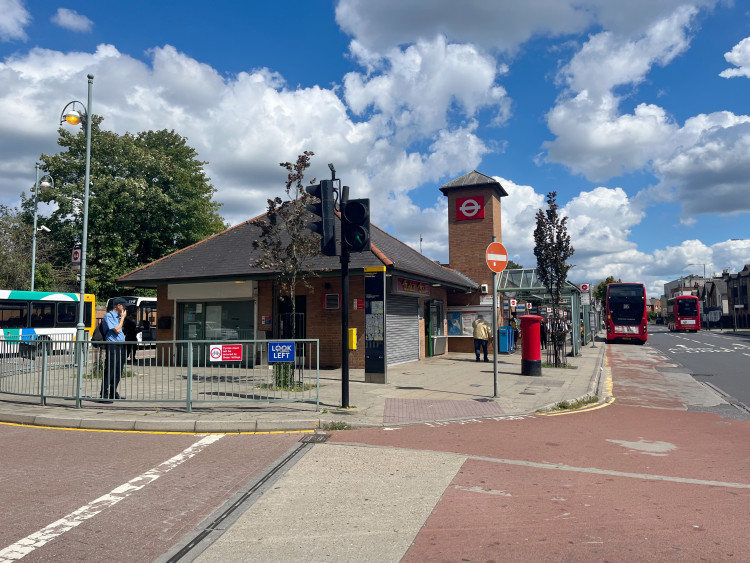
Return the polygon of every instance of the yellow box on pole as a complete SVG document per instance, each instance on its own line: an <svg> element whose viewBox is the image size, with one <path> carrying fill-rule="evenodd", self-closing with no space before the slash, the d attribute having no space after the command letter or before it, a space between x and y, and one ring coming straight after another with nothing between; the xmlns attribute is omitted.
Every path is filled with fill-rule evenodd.
<svg viewBox="0 0 750 563"><path fill-rule="evenodd" d="M357 349L357 328L348 328L348 350L353 351Z"/></svg>

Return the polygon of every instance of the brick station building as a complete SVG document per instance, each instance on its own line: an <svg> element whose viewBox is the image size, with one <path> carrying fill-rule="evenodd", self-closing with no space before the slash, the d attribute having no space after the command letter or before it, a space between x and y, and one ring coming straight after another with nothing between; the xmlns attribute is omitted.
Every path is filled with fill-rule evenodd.
<svg viewBox="0 0 750 563"><path fill-rule="evenodd" d="M251 243L260 237L260 229L249 220L122 276L117 282L124 287L156 288L158 303L157 340L201 340L219 335L227 339L315 338L320 340L320 367L340 367L342 306L349 307L349 327L357 329L357 350L350 352L349 367L367 369L381 361L385 366L414 361L449 351L473 352L470 324L479 312L491 317L491 273L485 261L485 251L493 236L501 243L501 200L507 193L497 181L475 170L439 188L448 199L449 229L449 265L438 264L372 224L370 252L351 253L349 303L341 303L340 257L315 256L307 266L317 275L296 286L296 334L292 334L291 302L280 294L275 274L255 265L260 252ZM337 240L340 240L340 221L336 217Z"/></svg>

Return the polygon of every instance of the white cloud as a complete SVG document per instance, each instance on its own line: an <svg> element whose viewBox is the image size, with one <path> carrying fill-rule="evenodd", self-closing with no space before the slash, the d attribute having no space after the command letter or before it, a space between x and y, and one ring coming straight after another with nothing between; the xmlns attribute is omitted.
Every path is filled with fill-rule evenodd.
<svg viewBox="0 0 750 563"><path fill-rule="evenodd" d="M532 3L515 0L466 0L459 2L452 0L431 0L426 10L424 0L341 0L336 7L336 19L343 30L353 36L364 50L381 53L420 40L430 40L438 34L446 36L450 42L475 44L484 50L514 52L527 41L537 36L559 37L584 32L592 26L597 25L619 34L640 33L649 24L670 14L684 4L684 0L631 0L627 2L613 2L609 0L537 0ZM714 5L718 0L695 0L690 3L697 7Z"/></svg>
<svg viewBox="0 0 750 563"><path fill-rule="evenodd" d="M31 16L24 6L21 0L0 0L0 14L3 14L0 18L0 41L24 40L28 39L24 28L31 22Z"/></svg>
<svg viewBox="0 0 750 563"><path fill-rule="evenodd" d="M76 32L82 32L86 33L91 32L94 24L89 18L81 14L76 11L65 8L58 8L57 12L52 16L51 21L60 27Z"/></svg>
<svg viewBox="0 0 750 563"><path fill-rule="evenodd" d="M643 35L635 39L616 36L610 32L603 32L591 37L560 74L560 79L568 86L568 91L547 116L548 127L557 138L546 145L549 160L565 164L574 172L582 174L592 181L600 181L647 167L654 156L660 154L676 127L663 109L655 105L642 103L637 106L632 114L619 114L620 99L613 91L617 86L641 83L654 64L665 65L689 46L687 31L697 12L692 7L681 7L668 17L651 25Z"/></svg>
<svg viewBox="0 0 750 563"><path fill-rule="evenodd" d="M731 51L724 54L725 60L737 68L729 68L721 72L719 76L726 78L746 76L750 78L750 36L739 42Z"/></svg>
<svg viewBox="0 0 750 563"><path fill-rule="evenodd" d="M495 83L501 70L492 58L479 52L471 45L446 44L445 38L439 36L432 41L420 41L404 50L393 49L381 60L358 51L354 51L366 65L376 65L384 70L374 76L351 72L344 77L344 99L351 110L362 117L370 109L382 115L398 136L406 139L427 136L447 126L452 113L457 112L466 116L473 116L480 108L495 107L496 121L502 124L510 111L505 89Z"/></svg>

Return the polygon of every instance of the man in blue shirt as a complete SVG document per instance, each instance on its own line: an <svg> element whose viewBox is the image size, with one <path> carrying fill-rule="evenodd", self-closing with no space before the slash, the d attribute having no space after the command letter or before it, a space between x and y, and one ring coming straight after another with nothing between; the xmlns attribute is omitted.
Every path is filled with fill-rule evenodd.
<svg viewBox="0 0 750 563"><path fill-rule="evenodd" d="M102 329L104 340L109 343L106 347L107 352L102 383L101 399L110 404L113 399L125 399L116 392L119 384L125 359L125 345L116 343L125 342L125 335L123 331L123 326L127 313L127 300L123 298L116 298L113 305L113 309L106 314L102 322Z"/></svg>

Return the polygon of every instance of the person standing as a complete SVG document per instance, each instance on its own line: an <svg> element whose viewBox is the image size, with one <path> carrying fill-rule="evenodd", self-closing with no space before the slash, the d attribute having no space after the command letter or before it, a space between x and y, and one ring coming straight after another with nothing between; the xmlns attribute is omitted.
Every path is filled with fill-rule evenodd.
<svg viewBox="0 0 750 563"><path fill-rule="evenodd" d="M547 348L546 342L547 344L547 322L544 318L540 324L540 334L541 346L542 350Z"/></svg>
<svg viewBox="0 0 750 563"><path fill-rule="evenodd" d="M125 342L125 335L123 327L127 313L127 301L123 298L116 298L113 305L113 309L106 314L102 321L102 330L104 339L106 343L106 358L102 383L101 398L106 402L112 402L112 399L125 399L116 392L120 381L125 358L125 345L120 343Z"/></svg>
<svg viewBox="0 0 750 563"><path fill-rule="evenodd" d="M512 311L511 316L509 323L513 330L513 346L514 350L516 349L520 332L519 321L517 317L517 313Z"/></svg>
<svg viewBox="0 0 750 563"><path fill-rule="evenodd" d="M474 345L476 358L476 362L480 362L480 351L483 352L485 362L489 362L488 353L488 341L490 340L492 331L491 327L480 313L472 324L474 341Z"/></svg>
<svg viewBox="0 0 750 563"><path fill-rule="evenodd" d="M137 348L137 331L136 322L134 318L135 314L135 307L132 311L128 312L127 317L124 321L123 326L123 332L125 336L125 341L129 343L126 345L126 363L128 360L134 364Z"/></svg>

